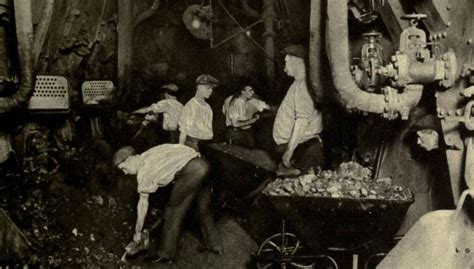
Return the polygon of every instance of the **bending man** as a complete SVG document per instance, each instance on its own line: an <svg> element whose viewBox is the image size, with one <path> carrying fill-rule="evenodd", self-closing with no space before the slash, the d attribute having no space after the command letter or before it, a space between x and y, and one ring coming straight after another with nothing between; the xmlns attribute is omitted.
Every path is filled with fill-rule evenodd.
<svg viewBox="0 0 474 269"><path fill-rule="evenodd" d="M177 253L177 245L184 217L194 199L197 198L197 206L200 225L206 247L213 252L222 253L222 247L218 230L215 226L207 200L210 195L210 188L205 188L207 176L209 172L209 164L205 159L201 158L199 153L187 146L179 144L164 144L152 148L139 155L135 155L131 147L122 148L114 155L114 164L126 174L137 174L137 190L140 196L137 208L137 218L133 240L129 247L143 249L144 239L142 235L143 226L148 209L148 201L149 195L155 192L159 188L175 182L169 199L164 212L160 244L156 261L163 262L173 261Z"/></svg>

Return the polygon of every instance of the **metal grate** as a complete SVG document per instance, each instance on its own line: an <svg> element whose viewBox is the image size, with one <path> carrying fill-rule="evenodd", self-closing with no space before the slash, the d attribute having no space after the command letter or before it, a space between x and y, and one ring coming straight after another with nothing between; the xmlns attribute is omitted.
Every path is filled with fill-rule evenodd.
<svg viewBox="0 0 474 269"><path fill-rule="evenodd" d="M97 105L101 103L109 103L112 99L114 90L114 86L112 81L85 81L82 85L82 99L84 104L89 105Z"/></svg>
<svg viewBox="0 0 474 269"><path fill-rule="evenodd" d="M68 110L70 105L69 100L69 96L67 79L65 77L57 76L40 76L40 75L36 77L36 81L34 91L29 103L28 110Z"/></svg>

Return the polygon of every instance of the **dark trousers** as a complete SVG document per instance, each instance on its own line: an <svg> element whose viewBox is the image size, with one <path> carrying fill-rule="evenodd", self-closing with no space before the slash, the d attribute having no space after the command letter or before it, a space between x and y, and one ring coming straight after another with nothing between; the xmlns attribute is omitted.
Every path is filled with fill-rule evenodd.
<svg viewBox="0 0 474 269"><path fill-rule="evenodd" d="M210 208L211 198L211 186L207 180L210 168L209 164L205 159L199 158L194 158L179 172L176 174L175 183L172 189L171 194L164 212L162 232L159 251L160 256L172 259L176 258L179 237L182 228L183 220L194 199L197 198L197 213L201 230L206 244L209 247L220 245L220 237L213 220Z"/></svg>
<svg viewBox="0 0 474 269"><path fill-rule="evenodd" d="M253 130L252 128L246 129L239 129L232 127L227 127L226 132L226 139L228 140L229 144L233 144L242 146L250 148L254 148L255 146L255 139L254 135Z"/></svg>
<svg viewBox="0 0 474 269"><path fill-rule="evenodd" d="M312 168L323 167L325 158L324 157L322 140L318 137L309 140L305 142L298 145L293 153L292 162L296 168L300 170L304 173L308 172ZM279 162L287 148L287 144L282 144L276 146L275 152Z"/></svg>
<svg viewBox="0 0 474 269"><path fill-rule="evenodd" d="M179 131L177 130L173 131L166 131L168 135L167 140L168 143L172 143L173 144L179 143Z"/></svg>
<svg viewBox="0 0 474 269"><path fill-rule="evenodd" d="M194 149L198 152L200 152L200 147L203 145L210 143L213 140L203 140L189 136L186 137L185 145L186 145Z"/></svg>

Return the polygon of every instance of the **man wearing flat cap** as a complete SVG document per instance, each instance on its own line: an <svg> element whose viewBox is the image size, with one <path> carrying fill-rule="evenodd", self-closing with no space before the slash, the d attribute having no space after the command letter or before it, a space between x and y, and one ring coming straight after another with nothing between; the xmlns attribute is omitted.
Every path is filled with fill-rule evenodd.
<svg viewBox="0 0 474 269"><path fill-rule="evenodd" d="M306 49L301 45L292 45L287 47L282 51L285 55L285 71L287 75L294 78L294 81L290 87L277 112L273 128L273 138L277 145L276 152L281 159L277 173L283 175L306 173L310 170L322 166L324 162L324 158L321 138L319 136L323 129L322 115L320 111L315 108L315 103L309 92L306 76L306 67L305 60L307 56Z"/></svg>
<svg viewBox="0 0 474 269"><path fill-rule="evenodd" d="M167 142L172 143L178 143L179 134L178 127L178 122L183 106L177 99L179 88L176 84L171 83L169 84L164 84L161 88L164 92L165 99L157 102L148 107L142 108L135 111L133 113L146 113L145 120L150 121L156 121L158 113L163 113L163 123L162 127L164 131L168 134Z"/></svg>
<svg viewBox="0 0 474 269"><path fill-rule="evenodd" d="M188 101L182 111L179 120L179 132L180 130L179 141L180 144L185 144L193 148L197 151L199 151L199 143L202 141L211 140L213 137L213 131L212 127L213 113L211 107L206 101L211 95L214 89L220 82L214 77L208 74L204 74L197 77L196 82L196 91L195 96Z"/></svg>

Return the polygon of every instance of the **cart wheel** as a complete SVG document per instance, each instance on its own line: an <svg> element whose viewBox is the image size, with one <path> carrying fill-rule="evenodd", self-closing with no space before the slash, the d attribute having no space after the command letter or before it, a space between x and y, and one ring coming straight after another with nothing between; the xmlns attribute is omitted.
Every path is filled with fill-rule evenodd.
<svg viewBox="0 0 474 269"><path fill-rule="evenodd" d="M258 256L263 257L268 256L277 258L280 256L291 256L295 254L300 247L300 242L294 234L288 233L280 234L282 233L278 233L271 236L264 241L260 246L258 252ZM260 269L285 268L312 268L313 264L307 265L297 263L293 262L279 262L270 260L268 261L257 262L257 267Z"/></svg>

